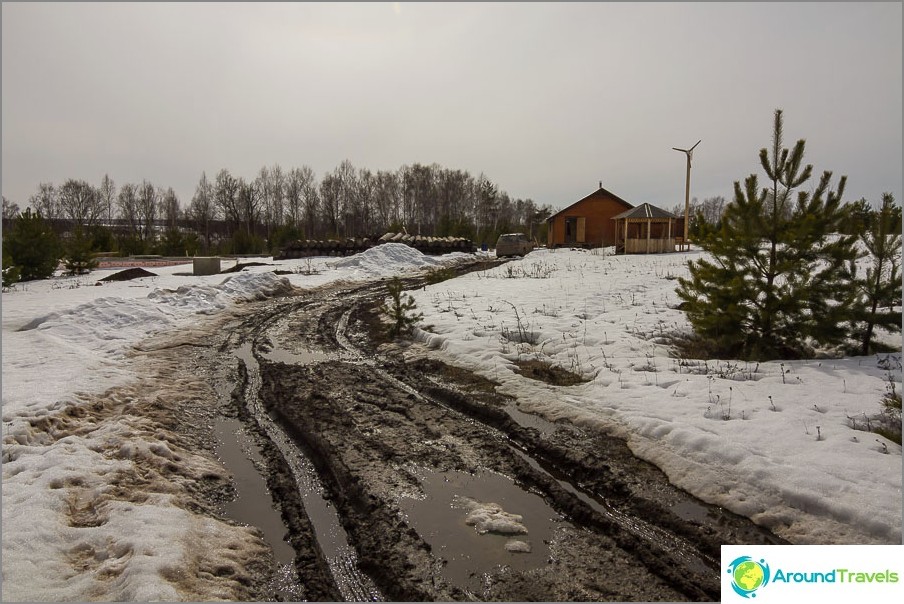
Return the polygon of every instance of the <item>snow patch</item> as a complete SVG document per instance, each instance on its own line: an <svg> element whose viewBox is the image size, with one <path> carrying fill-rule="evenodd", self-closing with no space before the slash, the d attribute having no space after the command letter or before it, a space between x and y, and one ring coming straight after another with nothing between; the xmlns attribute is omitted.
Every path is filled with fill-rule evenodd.
<svg viewBox="0 0 904 604"><path fill-rule="evenodd" d="M467 497L456 496L453 500L454 504L460 507L466 511L465 524L473 526L479 534L493 533L505 535L528 534L528 529L522 524L523 516L506 512L498 503L483 503Z"/></svg>

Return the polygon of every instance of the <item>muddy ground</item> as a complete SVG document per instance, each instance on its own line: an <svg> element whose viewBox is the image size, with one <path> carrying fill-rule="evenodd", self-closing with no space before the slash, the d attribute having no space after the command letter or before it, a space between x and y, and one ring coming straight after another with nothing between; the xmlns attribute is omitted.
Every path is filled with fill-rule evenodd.
<svg viewBox="0 0 904 604"><path fill-rule="evenodd" d="M634 457L621 439L562 423L552 424L517 412L517 402L500 395L492 382L429 357L415 343L386 339L376 305L387 296L385 283L338 285L245 305L199 344L182 346L178 352L196 373L218 383L219 412L243 420L262 453L256 463L287 528L287 539L295 550L296 587L278 587L265 572L254 572L255 593L260 598L322 600L357 599L415 600L596 601L706 601L719 599L719 545L737 543L780 543L778 538L743 518L704 503L673 487L659 469ZM296 465L287 462L289 446L309 461L330 510L341 525L352 554L344 564L355 567L338 573L330 539L306 505ZM212 483L205 493L221 504L233 495L228 486ZM178 426L203 447L214 451L215 443L190 425ZM474 519L488 516L490 525Z"/></svg>

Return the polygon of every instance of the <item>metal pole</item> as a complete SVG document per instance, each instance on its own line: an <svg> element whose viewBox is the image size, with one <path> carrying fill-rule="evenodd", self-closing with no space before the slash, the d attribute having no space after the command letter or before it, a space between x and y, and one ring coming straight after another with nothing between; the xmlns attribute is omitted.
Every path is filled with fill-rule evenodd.
<svg viewBox="0 0 904 604"><path fill-rule="evenodd" d="M692 153L694 149L702 140L702 139L689 149L672 148L675 150L683 152L686 154L687 161L686 176L686 200L685 209L684 232L684 245L689 245L689 238L688 234L689 224L689 202L690 180L691 163Z"/></svg>

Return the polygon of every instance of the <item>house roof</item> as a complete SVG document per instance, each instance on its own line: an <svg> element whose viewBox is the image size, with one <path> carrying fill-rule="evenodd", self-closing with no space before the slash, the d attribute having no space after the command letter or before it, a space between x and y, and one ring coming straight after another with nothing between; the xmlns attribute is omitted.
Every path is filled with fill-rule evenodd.
<svg viewBox="0 0 904 604"><path fill-rule="evenodd" d="M627 208L634 208L633 204L626 201L613 193L600 186L597 190L590 194L566 207L551 215L547 220L547 222L553 219L560 214L569 210L581 203L594 198L602 194L609 197L622 204Z"/></svg>
<svg viewBox="0 0 904 604"><path fill-rule="evenodd" d="M679 217L665 210L647 203L644 203L639 206L633 208L627 211L617 215L612 218L613 220L626 219L661 218L666 219L678 219Z"/></svg>

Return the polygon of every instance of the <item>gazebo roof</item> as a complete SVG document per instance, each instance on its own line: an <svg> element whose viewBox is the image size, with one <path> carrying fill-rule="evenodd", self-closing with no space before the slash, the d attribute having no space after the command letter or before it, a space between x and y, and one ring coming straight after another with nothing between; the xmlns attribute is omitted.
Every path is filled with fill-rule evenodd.
<svg viewBox="0 0 904 604"><path fill-rule="evenodd" d="M613 220L626 219L678 219L679 217L665 210L647 203L643 204L617 215L612 218Z"/></svg>

